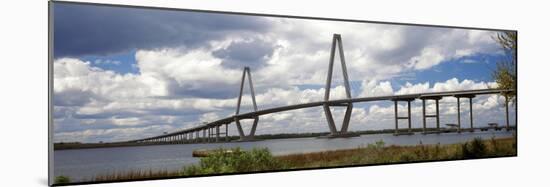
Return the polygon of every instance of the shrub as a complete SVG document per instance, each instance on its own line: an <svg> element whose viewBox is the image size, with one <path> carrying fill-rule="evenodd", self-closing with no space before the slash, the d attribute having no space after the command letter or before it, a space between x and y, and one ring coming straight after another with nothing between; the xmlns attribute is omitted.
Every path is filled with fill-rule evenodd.
<svg viewBox="0 0 550 187"><path fill-rule="evenodd" d="M245 172L279 169L283 166L278 160L273 157L267 148L259 149L254 149L250 151L243 151L238 148L229 153L221 149L216 151L208 156L201 159L199 165L194 165L183 168L182 175L193 175L210 174L224 173Z"/></svg>
<svg viewBox="0 0 550 187"><path fill-rule="evenodd" d="M385 144L385 142L381 139L377 141L373 144L368 144L367 147L369 149L380 149L384 148Z"/></svg>
<svg viewBox="0 0 550 187"><path fill-rule="evenodd" d="M484 156L487 154L487 150L486 146L481 138L475 138L475 139L470 142L469 142L462 144L462 156L465 158L479 158Z"/></svg>
<svg viewBox="0 0 550 187"><path fill-rule="evenodd" d="M398 158L399 160L399 162L409 162L418 160L418 158L412 153L406 152L404 152L400 154Z"/></svg>
<svg viewBox="0 0 550 187"><path fill-rule="evenodd" d="M70 178L66 176L59 176L55 177L54 183L57 184L71 183L70 182Z"/></svg>

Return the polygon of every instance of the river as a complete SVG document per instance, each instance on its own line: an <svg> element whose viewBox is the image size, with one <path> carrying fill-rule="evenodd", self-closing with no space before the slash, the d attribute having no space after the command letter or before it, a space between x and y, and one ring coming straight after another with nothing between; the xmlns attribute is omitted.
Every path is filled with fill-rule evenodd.
<svg viewBox="0 0 550 187"><path fill-rule="evenodd" d="M513 131L508 132L504 131L492 131L478 132L434 134L424 135L419 134L395 136L388 134L364 135L358 137L326 139L324 138L304 138L278 139L249 142L216 143L202 144L183 144L104 148L64 150L58 150L54 151L54 176L60 176L61 175L70 177L73 182L84 181L88 181L101 174L111 174L117 172L133 171L166 170L180 170L183 166L198 163L199 159L192 157L192 151L198 149L232 148L236 147L240 147L244 149L261 148L267 147L275 155L282 155L296 153L302 153L331 150L355 148L359 146L365 146L380 140L384 141L386 145L415 145L421 142L424 144L449 144L469 141L476 137L487 139L494 137L513 137Z"/></svg>

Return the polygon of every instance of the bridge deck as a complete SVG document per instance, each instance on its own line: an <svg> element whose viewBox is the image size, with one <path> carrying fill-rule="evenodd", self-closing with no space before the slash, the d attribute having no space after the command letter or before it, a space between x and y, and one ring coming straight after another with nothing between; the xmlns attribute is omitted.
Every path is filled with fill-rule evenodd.
<svg viewBox="0 0 550 187"><path fill-rule="evenodd" d="M143 139L135 140L133 141L140 141L153 139L173 136L193 132L199 130L217 126L234 122L237 119L243 119L252 118L263 115L273 113L321 106L325 104L334 105L349 103L391 100L408 99L412 98L417 99L424 98L445 97L466 95L477 96L475 95L495 94L499 94L512 91L513 90L495 89L480 89L478 90L454 91L438 92L424 93L412 94L394 95L384 96L368 97L345 99L321 101L277 107L260 110L253 112L244 113L224 118L219 120L195 127L171 133Z"/></svg>

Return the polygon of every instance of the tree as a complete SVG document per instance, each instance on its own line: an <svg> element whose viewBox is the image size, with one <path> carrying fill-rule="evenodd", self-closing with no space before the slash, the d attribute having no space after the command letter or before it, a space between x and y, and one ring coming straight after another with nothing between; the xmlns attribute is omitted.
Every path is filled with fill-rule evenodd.
<svg viewBox="0 0 550 187"><path fill-rule="evenodd" d="M501 61L497 63L497 67L492 73L492 75L497 84L499 89L511 89L514 91L504 94L509 97L511 102L514 103L516 102L517 86L517 74L516 70L517 64L517 33L513 31L504 31L496 34L493 38L501 47L505 53L505 57Z"/></svg>

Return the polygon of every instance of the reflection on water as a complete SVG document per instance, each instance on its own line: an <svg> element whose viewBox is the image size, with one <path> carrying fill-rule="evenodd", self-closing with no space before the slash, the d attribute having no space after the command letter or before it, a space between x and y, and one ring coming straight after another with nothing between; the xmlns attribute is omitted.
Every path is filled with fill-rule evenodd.
<svg viewBox="0 0 550 187"><path fill-rule="evenodd" d="M68 176L75 181L83 181L92 179L95 175L102 174L108 174L116 172L132 171L143 170L141 171L156 170L178 170L187 165L196 163L200 160L192 157L192 151L198 149L231 148L236 147L240 147L244 149L260 148L267 147L275 155L279 155L341 149L355 148L359 146L365 146L382 139L388 145L415 145L421 142L424 144L449 144L468 141L476 137L480 137L486 139L493 137L511 137L514 133L503 131L488 131L486 132L478 132L472 133L468 132L459 134L455 133L422 135L410 135L394 136L390 134L365 135L357 137L347 138L324 139L316 138L302 138L270 140L251 142L218 143L204 144L165 145L87 149L71 150L59 150L54 152L54 171L55 176L63 175Z"/></svg>

